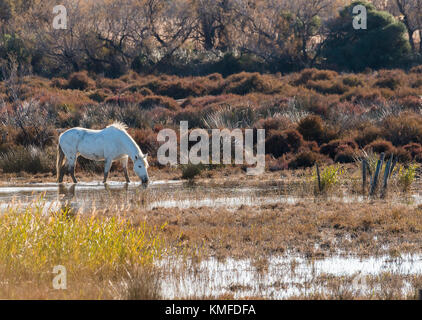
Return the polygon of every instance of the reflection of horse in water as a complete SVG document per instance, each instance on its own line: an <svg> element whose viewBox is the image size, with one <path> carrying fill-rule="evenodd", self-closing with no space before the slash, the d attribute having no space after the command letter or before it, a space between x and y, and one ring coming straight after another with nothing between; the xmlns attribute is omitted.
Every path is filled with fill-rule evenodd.
<svg viewBox="0 0 422 320"><path fill-rule="evenodd" d="M60 204L60 209L62 212L71 213L69 214L76 213L79 209L80 207L77 202L72 202L75 198L75 190L76 184L72 184L68 189L65 185L61 184L59 185L58 194L58 200Z"/></svg>
<svg viewBox="0 0 422 320"><path fill-rule="evenodd" d="M77 183L74 172L77 159L79 155L87 159L97 161L105 161L104 178L104 183L106 183L113 161L120 161L123 166L126 182L130 182L127 167L129 156L132 160L134 165L133 168L137 176L141 178L142 182L147 183L149 179L147 171L148 166L147 155L144 155L139 147L129 134L126 132L126 128L123 124L115 123L102 130L95 130L80 128L73 128L66 131L60 135L59 140L57 158L57 175L59 184L63 182L65 171L65 165L71 175L73 182Z"/></svg>
<svg viewBox="0 0 422 320"><path fill-rule="evenodd" d="M76 195L76 184L72 184L68 187L64 184L59 184L58 193L58 201L60 204L60 210L64 212L75 214L83 207L83 203L82 199L78 199ZM112 198L112 193L109 186L106 182L103 187L107 193L107 197ZM129 183L124 183L122 188L116 189L123 192L123 190L127 193L129 187ZM141 187L146 188L146 185ZM96 199L92 199L93 202ZM95 195L96 193L91 194Z"/></svg>

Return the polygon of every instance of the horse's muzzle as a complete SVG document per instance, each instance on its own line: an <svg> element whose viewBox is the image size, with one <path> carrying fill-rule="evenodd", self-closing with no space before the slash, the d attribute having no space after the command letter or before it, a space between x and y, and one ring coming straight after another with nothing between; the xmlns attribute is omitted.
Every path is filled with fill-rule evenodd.
<svg viewBox="0 0 422 320"><path fill-rule="evenodd" d="M140 179L143 181L141 182L147 184L149 182L149 178L147 177Z"/></svg>

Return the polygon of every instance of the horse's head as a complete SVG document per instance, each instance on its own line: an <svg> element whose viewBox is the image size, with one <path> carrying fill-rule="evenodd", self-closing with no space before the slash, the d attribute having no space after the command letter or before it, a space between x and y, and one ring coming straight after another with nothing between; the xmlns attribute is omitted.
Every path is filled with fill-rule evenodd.
<svg viewBox="0 0 422 320"><path fill-rule="evenodd" d="M134 170L137 175L142 181L143 183L147 183L149 180L147 169L149 166L147 159L147 154L145 155L139 155L135 156L134 166Z"/></svg>

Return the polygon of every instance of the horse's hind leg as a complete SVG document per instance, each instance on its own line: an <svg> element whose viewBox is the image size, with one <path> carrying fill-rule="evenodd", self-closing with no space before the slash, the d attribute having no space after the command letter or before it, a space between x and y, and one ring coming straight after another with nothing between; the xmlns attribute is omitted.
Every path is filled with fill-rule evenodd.
<svg viewBox="0 0 422 320"><path fill-rule="evenodd" d="M75 176L75 172L76 160L78 159L74 158L76 159L68 159L68 169L74 183L76 184L78 182Z"/></svg>
<svg viewBox="0 0 422 320"><path fill-rule="evenodd" d="M128 157L127 157L122 160L121 161L121 162L123 169L125 177L127 183L130 183L130 179L129 177L127 165L128 165Z"/></svg>

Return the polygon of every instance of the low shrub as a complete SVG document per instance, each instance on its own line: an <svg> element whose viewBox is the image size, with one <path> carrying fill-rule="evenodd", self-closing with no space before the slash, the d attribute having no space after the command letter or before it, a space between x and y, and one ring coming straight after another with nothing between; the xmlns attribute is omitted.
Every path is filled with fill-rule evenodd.
<svg viewBox="0 0 422 320"><path fill-rule="evenodd" d="M348 145L341 145L337 148L335 158L334 156L334 161L340 163L351 163L355 162L355 149L354 149Z"/></svg>
<svg viewBox="0 0 422 320"><path fill-rule="evenodd" d="M351 75L349 76L344 77L342 81L344 85L351 87L355 87L362 86L364 85L363 81L360 80L357 76Z"/></svg>
<svg viewBox="0 0 422 320"><path fill-rule="evenodd" d="M319 143L321 142L323 137L324 133L323 121L322 121L321 117L315 115L311 115L302 119L299 123L297 129L304 139L308 141L316 141Z"/></svg>
<svg viewBox="0 0 422 320"><path fill-rule="evenodd" d="M95 86L95 82L88 76L87 72L83 71L84 72L79 72L71 74L69 78L68 85L67 87L70 89L85 90L89 88L91 88Z"/></svg>
<svg viewBox="0 0 422 320"><path fill-rule="evenodd" d="M320 159L320 154L317 153L312 151L303 151L294 156L294 158L289 162L288 166L292 169L305 168L314 166L316 162Z"/></svg>
<svg viewBox="0 0 422 320"><path fill-rule="evenodd" d="M422 145L418 143L411 143L404 146L403 145L403 149L410 153L411 157L416 161L418 162L422 162Z"/></svg>
<svg viewBox="0 0 422 320"><path fill-rule="evenodd" d="M268 78L258 73L249 73L244 72L229 76L224 83L223 88L223 93L231 93L236 94L243 95L254 92L265 93L269 93L272 91L273 87L271 83Z"/></svg>
<svg viewBox="0 0 422 320"><path fill-rule="evenodd" d="M266 133L266 136L268 136L271 130L284 130L288 128L291 124L291 122L288 118L284 117L279 117L277 118L271 118L261 119L256 123L255 127L258 129L264 129Z"/></svg>
<svg viewBox="0 0 422 320"><path fill-rule="evenodd" d="M179 109L180 109L180 107L178 103L173 99L168 97L158 96L146 96L148 97L144 97L139 103L139 107L142 109L146 109L149 110L154 108L159 107L175 111Z"/></svg>
<svg viewBox="0 0 422 320"><path fill-rule="evenodd" d="M369 123L368 124L364 124L362 129L358 130L358 132L354 139L356 141L360 148L362 148L367 145L383 136L383 132L382 128L373 125Z"/></svg>
<svg viewBox="0 0 422 320"><path fill-rule="evenodd" d="M400 80L394 77L391 77L387 78L382 78L376 81L374 85L377 87L382 88L387 88L391 90L396 90L401 84Z"/></svg>
<svg viewBox="0 0 422 320"><path fill-rule="evenodd" d="M342 139L335 139L337 140L333 140L328 143L322 144L320 150L321 153L329 156L330 158L335 159L339 152L339 151L343 151L343 153L346 153L350 151L353 152L358 148L358 146L355 141L348 139L340 140Z"/></svg>
<svg viewBox="0 0 422 320"><path fill-rule="evenodd" d="M202 165L195 165L190 163L186 165L182 165L182 179L193 180L196 176L200 175L204 168L204 166Z"/></svg>
<svg viewBox="0 0 422 320"><path fill-rule="evenodd" d="M328 94L326 95L336 94L341 95L347 92L348 91L348 87L342 83L336 82L334 82L330 80L326 80L314 81L312 80L307 82L307 88L312 89L322 94Z"/></svg>
<svg viewBox="0 0 422 320"><path fill-rule="evenodd" d="M415 164L411 164L406 167L402 166L400 166L398 177L398 181L399 185L402 189L405 192L410 191L409 190L411 186L415 180L416 176L416 171L418 167L419 166Z"/></svg>
<svg viewBox="0 0 422 320"><path fill-rule="evenodd" d="M384 120L382 124L383 130L383 135L385 139L390 141L396 146L402 146L413 142L417 143L422 144L422 116L417 114L408 112L404 112L396 116L390 116Z"/></svg>
<svg viewBox="0 0 422 320"><path fill-rule="evenodd" d="M395 148L394 147L390 141L382 140L383 139L378 139L365 146L364 150L369 151L367 150L372 150L373 152L380 153L385 153L386 155L390 155L395 152Z"/></svg>
<svg viewBox="0 0 422 320"><path fill-rule="evenodd" d="M288 129L283 131L275 130L270 131L265 143L266 153L272 154L273 156L277 158L287 153L292 152L297 152L304 142L301 134L296 130L292 129Z"/></svg>
<svg viewBox="0 0 422 320"><path fill-rule="evenodd" d="M16 146L13 150L0 154L0 167L3 171L3 173L14 173L25 172L34 174L39 173L54 172L55 168L55 154L32 146L26 147L20 146Z"/></svg>
<svg viewBox="0 0 422 320"><path fill-rule="evenodd" d="M317 193L324 193L328 191L338 184L340 176L344 173L340 166L336 166L332 165L327 167L323 170L320 173L320 183L318 183L318 176L316 170L313 176L313 178L315 189Z"/></svg>

